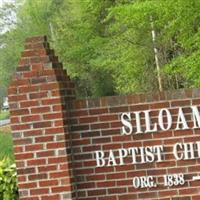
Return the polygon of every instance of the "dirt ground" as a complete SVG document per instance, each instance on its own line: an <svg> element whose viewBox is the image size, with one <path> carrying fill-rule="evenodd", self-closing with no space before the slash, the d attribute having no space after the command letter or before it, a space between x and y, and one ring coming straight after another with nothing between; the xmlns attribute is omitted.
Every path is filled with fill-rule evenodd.
<svg viewBox="0 0 200 200"><path fill-rule="evenodd" d="M11 131L10 125L5 125L7 126L1 126L0 128L0 132L5 133L10 133Z"/></svg>

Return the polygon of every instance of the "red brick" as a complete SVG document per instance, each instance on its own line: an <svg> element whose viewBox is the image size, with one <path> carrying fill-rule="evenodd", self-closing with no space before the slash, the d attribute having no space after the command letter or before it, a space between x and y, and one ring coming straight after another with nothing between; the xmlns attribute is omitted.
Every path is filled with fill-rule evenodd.
<svg viewBox="0 0 200 200"><path fill-rule="evenodd" d="M67 162L67 158L65 157L57 157L53 158L48 158L48 164L52 164L59 163Z"/></svg>
<svg viewBox="0 0 200 200"><path fill-rule="evenodd" d="M71 117L75 117L84 116L88 115L88 110L74 110L76 111L71 111L70 114Z"/></svg>
<svg viewBox="0 0 200 200"><path fill-rule="evenodd" d="M39 189L32 189L30 193L32 194L30 195L36 195L45 194L49 193L49 189L48 188L42 189L43 188Z"/></svg>
<svg viewBox="0 0 200 200"><path fill-rule="evenodd" d="M15 80L11 82L10 86L12 87L13 85L13 87L16 86L23 86L31 84L29 83L31 82L27 79L20 79L22 80L17 79L19 80Z"/></svg>
<svg viewBox="0 0 200 200"><path fill-rule="evenodd" d="M125 112L127 112L129 110L128 107L129 106L125 106L119 107L120 106L116 107L112 107L109 109L111 113Z"/></svg>
<svg viewBox="0 0 200 200"><path fill-rule="evenodd" d="M30 167L32 168L18 169L17 170L18 175L32 174L34 174L36 170L34 169L36 168Z"/></svg>
<svg viewBox="0 0 200 200"><path fill-rule="evenodd" d="M36 93L31 93L30 92L29 97L32 101L33 98L34 100L37 99L47 98L48 96L47 92L38 92Z"/></svg>
<svg viewBox="0 0 200 200"><path fill-rule="evenodd" d="M106 189L97 189L99 190L95 189L94 190L88 191L88 195L91 196L96 196L94 197L98 196L102 196L103 194L103 196L106 195Z"/></svg>
<svg viewBox="0 0 200 200"><path fill-rule="evenodd" d="M123 188L119 187L121 188L116 188L108 189L108 193L111 194L116 194L125 193L126 192L126 188Z"/></svg>
<svg viewBox="0 0 200 200"><path fill-rule="evenodd" d="M55 193L65 192L71 190L71 186L65 186L61 187L63 186L60 186L56 187L52 187L52 192Z"/></svg>
<svg viewBox="0 0 200 200"><path fill-rule="evenodd" d="M54 165L49 165L51 166L45 165L47 166L42 166L38 167L39 172L43 172L56 171L58 167L56 164Z"/></svg>
<svg viewBox="0 0 200 200"><path fill-rule="evenodd" d="M45 129L45 134L48 134L46 135L51 134L62 133L66 132L65 131L63 127L60 127L56 128L58 127L55 128L51 127L53 128Z"/></svg>
<svg viewBox="0 0 200 200"><path fill-rule="evenodd" d="M11 129L15 131L25 130L30 128L30 125L28 124L22 124L18 125L11 125Z"/></svg>
<svg viewBox="0 0 200 200"><path fill-rule="evenodd" d="M32 188L37 188L37 183L35 182L28 182L30 183L25 183L17 185L20 187L18 188L25 188L23 189Z"/></svg>
<svg viewBox="0 0 200 200"><path fill-rule="evenodd" d="M34 159L30 160L27 162L29 166L34 166L45 165L46 163L46 159L42 158L43 159Z"/></svg>
<svg viewBox="0 0 200 200"><path fill-rule="evenodd" d="M139 199L152 198L158 198L158 196L157 192L149 192L145 193L139 193L138 197Z"/></svg>
<svg viewBox="0 0 200 200"><path fill-rule="evenodd" d="M57 143L54 142L52 143L48 143L47 145L47 149L54 149L61 148L66 146L65 142L55 142Z"/></svg>
<svg viewBox="0 0 200 200"><path fill-rule="evenodd" d="M50 112L50 107L48 106L44 106L46 107L42 106L43 107L40 106L41 107L31 108L31 113L34 114L39 113L43 113Z"/></svg>
<svg viewBox="0 0 200 200"><path fill-rule="evenodd" d="M58 119L60 120L54 120L54 126L57 127L62 127L66 126L66 122L62 119Z"/></svg>
<svg viewBox="0 0 200 200"><path fill-rule="evenodd" d="M14 152L17 153L22 153L23 151L23 147L19 146L15 146L14 148Z"/></svg>
<svg viewBox="0 0 200 200"><path fill-rule="evenodd" d="M37 137L35 138L35 142L38 143L51 142L54 140L54 136L40 136L42 137Z"/></svg>
<svg viewBox="0 0 200 200"><path fill-rule="evenodd" d="M10 96L18 94L17 93L17 88L13 87L15 88L11 88L11 86L8 90L8 95Z"/></svg>
<svg viewBox="0 0 200 200"><path fill-rule="evenodd" d="M137 195L135 194L125 194L123 195L119 195L119 200L133 200L137 199Z"/></svg>
<svg viewBox="0 0 200 200"><path fill-rule="evenodd" d="M179 192L180 195L185 195L198 194L199 189L197 188L191 188L187 189L180 189Z"/></svg>
<svg viewBox="0 0 200 200"><path fill-rule="evenodd" d="M98 115L106 113L108 113L108 109L106 108L101 108L97 109L93 109L89 110L89 113L92 115Z"/></svg>
<svg viewBox="0 0 200 200"><path fill-rule="evenodd" d="M65 171L60 171L62 172L56 172L50 173L50 178L52 179L53 178L57 178L68 177L69 175L69 173Z"/></svg>
<svg viewBox="0 0 200 200"><path fill-rule="evenodd" d="M102 121L114 121L119 120L118 117L119 119L118 115L101 115L100 117L99 115L99 120Z"/></svg>
<svg viewBox="0 0 200 200"><path fill-rule="evenodd" d="M38 158L43 157L47 157L56 155L55 154L55 152L53 151L48 151L50 150L47 151L37 152L36 155Z"/></svg>
<svg viewBox="0 0 200 200"><path fill-rule="evenodd" d="M114 180L119 179L124 179L125 177L125 173L113 173L115 174L110 174L106 175L107 180L114 179Z"/></svg>
<svg viewBox="0 0 200 200"><path fill-rule="evenodd" d="M180 100L176 101L172 101L171 104L172 107L177 107L175 106L179 107L186 106L190 106L191 105L191 101L189 100Z"/></svg>
<svg viewBox="0 0 200 200"><path fill-rule="evenodd" d="M102 188L107 187L114 187L115 185L115 181L104 181L100 182L97 182L97 187L99 188L104 187ZM93 186L93 188L94 188L94 187Z"/></svg>
<svg viewBox="0 0 200 200"><path fill-rule="evenodd" d="M15 155L15 158L18 160L30 159L33 158L33 153L23 153Z"/></svg>
<svg viewBox="0 0 200 200"><path fill-rule="evenodd" d="M22 139L14 140L14 145L23 145L32 144L33 140L30 138L24 138L26 139Z"/></svg>
<svg viewBox="0 0 200 200"><path fill-rule="evenodd" d="M47 179L47 174L45 173L43 174L29 175L28 178L30 181L37 180Z"/></svg>
<svg viewBox="0 0 200 200"><path fill-rule="evenodd" d="M44 147L43 144L32 144L34 145L29 145L25 146L25 150L28 151L36 151L43 150Z"/></svg>
<svg viewBox="0 0 200 200"><path fill-rule="evenodd" d="M20 200L39 200L39 198L37 197L24 197L26 198L21 197Z"/></svg>
<svg viewBox="0 0 200 200"><path fill-rule="evenodd" d="M26 102L21 102L20 105L21 108L28 108L36 106L39 106L39 102L37 101L24 101Z"/></svg>
<svg viewBox="0 0 200 200"><path fill-rule="evenodd" d="M60 196L57 194L53 194L55 195L45 195L40 198L43 200L60 200Z"/></svg>
<svg viewBox="0 0 200 200"><path fill-rule="evenodd" d="M46 121L42 122L37 122L33 123L33 128L40 128L51 127L51 122L47 122Z"/></svg>
<svg viewBox="0 0 200 200"><path fill-rule="evenodd" d="M11 124L20 123L20 118L18 117L10 117L11 123Z"/></svg>
<svg viewBox="0 0 200 200"><path fill-rule="evenodd" d="M29 122L40 121L41 119L42 118L38 115L32 115L30 116L22 117L21 120L23 122Z"/></svg>
<svg viewBox="0 0 200 200"><path fill-rule="evenodd" d="M25 137L33 136L42 135L42 130L41 129L39 130L30 130L26 131L22 134L24 134L24 138Z"/></svg>
<svg viewBox="0 0 200 200"><path fill-rule="evenodd" d="M60 87L58 83L47 83L49 84L45 84L41 85L41 90L53 90L61 88Z"/></svg>
<svg viewBox="0 0 200 200"><path fill-rule="evenodd" d="M58 185L58 180L47 180L43 181L40 181L39 184L40 187L45 187L54 186Z"/></svg>
<svg viewBox="0 0 200 200"><path fill-rule="evenodd" d="M36 92L38 91L39 87L37 86L29 85L25 85L27 86L23 86L18 88L19 92L19 93L24 94L22 93Z"/></svg>
<svg viewBox="0 0 200 200"><path fill-rule="evenodd" d="M42 100L42 105L46 105L57 104L62 104L62 100L59 98L52 98L54 99L50 99Z"/></svg>
<svg viewBox="0 0 200 200"><path fill-rule="evenodd" d="M81 123L88 123L97 122L98 120L98 118L96 117L82 117L84 118L80 118L79 121Z"/></svg>
<svg viewBox="0 0 200 200"><path fill-rule="evenodd" d="M11 110L10 112L11 116L25 115L29 114L29 110L27 109L20 109L16 110Z"/></svg>
<svg viewBox="0 0 200 200"><path fill-rule="evenodd" d="M91 124L91 127L93 130L98 129L105 129L109 128L109 123L98 123L94 124Z"/></svg>
<svg viewBox="0 0 200 200"><path fill-rule="evenodd" d="M200 199L200 195L194 195L196 196L192 196L192 200L199 200Z"/></svg>
<svg viewBox="0 0 200 200"><path fill-rule="evenodd" d="M45 114L44 113L43 118L48 120L55 119L60 119L64 116L63 115L62 113L53 113L49 114Z"/></svg>
<svg viewBox="0 0 200 200"><path fill-rule="evenodd" d="M15 96L9 96L9 101L13 102L12 101L18 102L19 101L23 101L27 100L27 96L25 95L19 95Z"/></svg>

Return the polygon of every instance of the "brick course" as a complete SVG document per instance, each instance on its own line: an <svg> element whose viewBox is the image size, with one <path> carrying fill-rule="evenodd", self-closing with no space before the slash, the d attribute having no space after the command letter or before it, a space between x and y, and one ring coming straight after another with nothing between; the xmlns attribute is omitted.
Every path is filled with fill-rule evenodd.
<svg viewBox="0 0 200 200"><path fill-rule="evenodd" d="M58 62L57 58L49 47L46 37L36 37L25 40L25 49L19 62L19 65L16 70L16 74L12 81L8 90L9 96L11 119L11 126L13 135L18 176L20 199L49 199L53 200L68 199L75 199L73 180L73 176L71 166L71 152L70 154L71 145L68 138L69 138L68 124L65 122L68 118L68 111L61 109L55 109L59 106L67 107L67 101L75 98L74 91L74 87L70 80L66 75L66 71L61 68L62 65Z"/></svg>
<svg viewBox="0 0 200 200"><path fill-rule="evenodd" d="M176 161L172 154L172 146L178 142L191 142L200 141L200 129L174 130L175 124L172 129L166 131L160 130L154 133L121 135L121 125L120 117L123 112L132 112L152 109L152 123L157 121L158 111L162 108L168 108L172 114L173 122L177 120L178 107L182 107L190 127L192 127L191 111L190 105L200 105L200 89L169 91L161 93L132 95L128 96L106 97L95 99L75 100L74 85L49 46L46 37L34 37L26 40L25 49L20 60L15 76L9 87L9 97L12 128L20 194L20 200L34 199L39 200L64 200L68 199L87 200L130 200L145 199L176 200L195 200L200 199L200 181L192 181L192 176L200 174L200 159ZM105 167L96 167L94 151L103 150L106 154L111 150L122 148L164 145L164 154L165 158L163 162L157 162L131 165L128 157L126 165ZM132 179L136 176L154 176L159 186L153 188L135 189L132 184ZM164 187L162 175L174 173L185 173L186 183L182 186ZM140 123L144 126L144 115ZM131 122L135 125L134 117Z"/></svg>

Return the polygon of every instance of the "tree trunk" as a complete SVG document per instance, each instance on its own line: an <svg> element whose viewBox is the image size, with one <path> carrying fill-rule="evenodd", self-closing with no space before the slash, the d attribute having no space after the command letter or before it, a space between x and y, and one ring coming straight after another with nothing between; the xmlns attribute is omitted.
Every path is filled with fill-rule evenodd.
<svg viewBox="0 0 200 200"><path fill-rule="evenodd" d="M161 92L163 91L162 80L161 76L160 67L158 55L158 50L156 46L156 35L154 27L154 25L153 20L151 15L150 19L152 31L151 30L152 35L152 39L154 52L155 61L157 73L157 77L158 81L159 91Z"/></svg>

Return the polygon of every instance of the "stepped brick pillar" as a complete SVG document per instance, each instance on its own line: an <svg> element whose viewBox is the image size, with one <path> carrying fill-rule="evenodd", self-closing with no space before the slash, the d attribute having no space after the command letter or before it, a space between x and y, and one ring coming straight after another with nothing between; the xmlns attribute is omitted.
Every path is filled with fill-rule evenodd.
<svg viewBox="0 0 200 200"><path fill-rule="evenodd" d="M74 86L58 59L54 54L54 51L50 49L46 37L34 37L26 40L25 45L25 49L21 56L15 75L9 87L9 99L11 119L11 125L14 143L14 149L17 168L17 175L19 187L20 200L67 200L75 199L72 167L70 141L70 135L68 129L68 119L67 102L75 98L74 90Z"/></svg>

